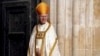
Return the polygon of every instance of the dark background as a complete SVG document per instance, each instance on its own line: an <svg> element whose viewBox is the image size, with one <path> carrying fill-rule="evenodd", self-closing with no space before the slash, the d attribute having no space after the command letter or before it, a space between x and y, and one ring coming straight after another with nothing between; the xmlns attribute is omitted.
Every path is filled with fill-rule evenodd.
<svg viewBox="0 0 100 56"><path fill-rule="evenodd" d="M42 1L38 0L0 0L0 56L27 56L27 50L28 46L31 33L32 29L37 22L36 19L36 15L35 8L38 3Z"/></svg>

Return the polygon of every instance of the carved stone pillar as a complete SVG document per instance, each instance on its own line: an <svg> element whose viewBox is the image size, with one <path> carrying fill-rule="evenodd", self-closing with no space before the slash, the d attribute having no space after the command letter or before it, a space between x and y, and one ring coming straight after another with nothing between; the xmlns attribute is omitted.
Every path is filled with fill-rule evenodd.
<svg viewBox="0 0 100 56"><path fill-rule="evenodd" d="M93 44L93 56L100 56L100 0L93 0L94 2L94 38L93 41L94 39Z"/></svg>
<svg viewBox="0 0 100 56"><path fill-rule="evenodd" d="M93 8L93 2L95 1L91 0L48 0L50 7L50 20L51 22L54 26L58 36L59 40L59 49L60 47L61 56L93 56L93 54L96 54L94 56L97 54L95 53L99 53L93 49L97 49L99 43L97 41L96 43L96 39L98 41L97 39L99 39L99 34L96 33L99 33L99 26L98 28L94 27L97 26L94 24L98 23L96 24L100 25L99 22L99 20L100 19L96 20L94 19ZM98 17L99 18L99 15Z"/></svg>
<svg viewBox="0 0 100 56"><path fill-rule="evenodd" d="M93 14L93 0L74 0L74 6L73 4L74 7L73 12L74 10L73 17L74 15L73 20L73 56L92 56L93 52L92 54L93 50L92 47L93 49L93 41L94 35L93 37L94 33L94 29L93 25L94 27L93 22L94 24L93 19L94 21Z"/></svg>

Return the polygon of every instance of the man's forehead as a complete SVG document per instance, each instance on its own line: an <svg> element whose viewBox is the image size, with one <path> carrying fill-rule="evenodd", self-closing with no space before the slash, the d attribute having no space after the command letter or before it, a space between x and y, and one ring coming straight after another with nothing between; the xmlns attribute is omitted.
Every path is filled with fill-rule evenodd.
<svg viewBox="0 0 100 56"><path fill-rule="evenodd" d="M38 16L48 16L48 14L41 14Z"/></svg>

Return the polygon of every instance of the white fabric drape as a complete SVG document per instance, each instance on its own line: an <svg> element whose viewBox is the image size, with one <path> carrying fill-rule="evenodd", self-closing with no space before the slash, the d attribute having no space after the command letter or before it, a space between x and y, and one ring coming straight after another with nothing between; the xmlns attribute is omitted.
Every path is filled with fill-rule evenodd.
<svg viewBox="0 0 100 56"><path fill-rule="evenodd" d="M57 36L54 29L52 25L51 25L47 32L46 31L45 40L45 48L44 46L45 51L43 52L45 52L45 56L49 56L49 54L56 40ZM34 28L30 39L28 52L27 56L35 56L35 43L36 30L36 25ZM58 39L57 41L54 48L52 53L51 56L60 56L60 54L58 46ZM38 24L38 30L40 31L44 31L48 28L49 24L48 21L46 24L42 25ZM37 43L38 41L38 44L36 44L36 48L39 48L40 50L41 44L42 46L41 39L37 39L39 40L36 40Z"/></svg>

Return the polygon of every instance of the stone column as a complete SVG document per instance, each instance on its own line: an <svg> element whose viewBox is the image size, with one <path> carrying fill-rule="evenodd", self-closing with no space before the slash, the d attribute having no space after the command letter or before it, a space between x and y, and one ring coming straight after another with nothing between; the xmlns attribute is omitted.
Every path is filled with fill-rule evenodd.
<svg viewBox="0 0 100 56"><path fill-rule="evenodd" d="M86 8L86 19L85 17L86 25L85 23L86 27L86 31L85 29L86 35L86 36L85 39L86 37L85 42L86 47L85 45L85 47L86 51L85 49L86 56L93 56L93 46L94 32L94 20L93 9L94 11L93 6L93 0L86 0L87 3L85 4L87 5Z"/></svg>
<svg viewBox="0 0 100 56"><path fill-rule="evenodd" d="M83 3L81 3L81 0L74 0L74 3L73 8L74 6L73 11L73 56L85 56L85 21L86 15L85 17L86 11L85 13L86 5L86 0L83 1Z"/></svg>
<svg viewBox="0 0 100 56"><path fill-rule="evenodd" d="M66 0L62 2L65 2L65 9L64 20L63 18L64 22L65 22L63 28L62 26L62 30L65 25L65 27L64 32L65 30L64 37L65 35L64 39L65 39L64 43L65 47L64 45L65 49L64 47L65 52L64 50L65 56L73 56L72 51L73 44L72 41L73 40L72 37L73 37L72 30L72 25L73 21L72 23L73 13L73 0Z"/></svg>
<svg viewBox="0 0 100 56"><path fill-rule="evenodd" d="M65 49L65 32L66 34L65 28L66 30L65 23L66 23L65 20L66 19L65 16L66 12L65 5L65 0L58 0L57 3L57 33L59 40L60 49L61 53L62 56L65 56L64 51L65 53L64 47Z"/></svg>
<svg viewBox="0 0 100 56"><path fill-rule="evenodd" d="M59 40L59 46L61 54L61 56L72 56L72 0L50 0L50 20L53 24L55 27Z"/></svg>
<svg viewBox="0 0 100 56"><path fill-rule="evenodd" d="M61 54L63 56L72 56L72 0L58 0L57 3L57 32L59 39L60 43L59 41L60 45L59 43L60 46Z"/></svg>
<svg viewBox="0 0 100 56"><path fill-rule="evenodd" d="M97 44L96 40L98 41L100 41L96 39L99 39L99 34L96 34L100 32L96 30L99 30L99 27L97 28L96 29L94 23L100 25L99 22L100 20L98 19L96 20L94 19L93 10L93 0L47 0L45 1L49 1L50 9L50 20L51 22L54 26L58 36L59 40L59 49L60 47L61 56L93 56L93 54L95 54L94 56L98 53L97 49L96 52L94 49L100 48L96 46L98 46L98 42ZM95 36L96 38L93 37ZM97 17L99 18L99 16ZM96 53L93 53L94 52Z"/></svg>
<svg viewBox="0 0 100 56"><path fill-rule="evenodd" d="M94 31L93 22L94 24L93 19L94 21L93 14L93 0L74 0L74 6L73 4L74 7L73 12L74 10L73 17L74 15L73 20L73 56L92 56L93 49L91 48L93 48L92 44L93 46L93 41L94 35L93 37L94 33Z"/></svg>
<svg viewBox="0 0 100 56"><path fill-rule="evenodd" d="M93 44L93 56L100 56L100 0L93 0L94 2L94 6L93 4L94 8L94 38L93 41L94 39Z"/></svg>
<svg viewBox="0 0 100 56"><path fill-rule="evenodd" d="M50 21L54 26L56 31L57 27L56 29L57 21L57 0L50 0Z"/></svg>

